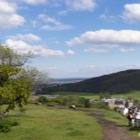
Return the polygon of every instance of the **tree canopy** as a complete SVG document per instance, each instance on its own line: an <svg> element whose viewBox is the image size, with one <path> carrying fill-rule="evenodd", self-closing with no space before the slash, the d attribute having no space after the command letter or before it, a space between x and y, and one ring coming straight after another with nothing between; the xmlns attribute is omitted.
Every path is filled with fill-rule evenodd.
<svg viewBox="0 0 140 140"><path fill-rule="evenodd" d="M0 118L4 118L9 111L10 109L14 109L15 106L23 107L24 104L27 104L29 98L33 92L33 84L36 82L40 82L41 79L40 78L42 75L42 73L35 68L27 67L26 69L25 64L26 64L28 59L32 57L32 55L31 53L25 54L20 54L9 48L8 46L0 44ZM6 105L6 109L5 107Z"/></svg>

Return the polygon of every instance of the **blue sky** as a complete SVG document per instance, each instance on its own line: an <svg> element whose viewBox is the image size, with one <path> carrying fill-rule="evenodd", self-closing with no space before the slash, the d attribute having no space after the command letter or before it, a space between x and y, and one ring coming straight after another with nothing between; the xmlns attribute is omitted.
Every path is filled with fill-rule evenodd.
<svg viewBox="0 0 140 140"><path fill-rule="evenodd" d="M26 53L30 51L34 54L34 58L31 61L30 65L48 73L50 77L55 78L91 77L94 77L129 69L140 69L140 58L139 54L140 50L140 0L135 0L131 1L125 0L121 0L117 1L113 0L11 0L0 0L0 37L1 43L7 44L11 48L20 53Z"/></svg>

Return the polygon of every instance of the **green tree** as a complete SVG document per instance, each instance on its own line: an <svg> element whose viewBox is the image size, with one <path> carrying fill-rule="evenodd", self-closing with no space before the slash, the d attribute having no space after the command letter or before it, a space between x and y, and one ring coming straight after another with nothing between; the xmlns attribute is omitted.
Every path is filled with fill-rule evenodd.
<svg viewBox="0 0 140 140"><path fill-rule="evenodd" d="M111 94L106 92L102 92L104 93L101 93L99 97L101 99L99 100L106 98L104 99L111 98Z"/></svg>
<svg viewBox="0 0 140 140"><path fill-rule="evenodd" d="M0 118L4 118L8 113L10 109L14 109L16 105L22 108L25 103L26 105L29 99L29 98L33 92L33 85L35 82L39 82L41 73L37 69L28 67L29 68L25 68L25 65L28 59L32 57L32 55L31 53L25 54L19 54L14 51L8 47L4 45L1 44L0 47Z"/></svg>

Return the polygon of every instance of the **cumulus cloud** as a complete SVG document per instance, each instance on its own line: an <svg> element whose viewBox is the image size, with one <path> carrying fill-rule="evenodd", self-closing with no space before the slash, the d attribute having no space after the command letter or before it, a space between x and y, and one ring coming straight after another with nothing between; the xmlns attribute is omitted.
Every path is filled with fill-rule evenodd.
<svg viewBox="0 0 140 140"><path fill-rule="evenodd" d="M47 0L20 0L20 2L23 2L30 5L42 5L47 3ZM19 0L15 0L18 2L19 2Z"/></svg>
<svg viewBox="0 0 140 140"><path fill-rule="evenodd" d="M128 21L133 22L137 22L138 21L139 23L140 19L140 3L136 4L137 3L133 4L126 4L124 7L123 18Z"/></svg>
<svg viewBox="0 0 140 140"><path fill-rule="evenodd" d="M99 54L108 54L109 52L109 51L105 49L95 48L90 48L86 49L83 51L87 52Z"/></svg>
<svg viewBox="0 0 140 140"><path fill-rule="evenodd" d="M134 50L134 48L120 48L120 52L124 53L133 52Z"/></svg>
<svg viewBox="0 0 140 140"><path fill-rule="evenodd" d="M17 5L13 3L2 0L0 2L0 24L1 30L4 30L20 26L24 24L25 22L25 21L24 17L23 17L18 14L17 13Z"/></svg>
<svg viewBox="0 0 140 140"><path fill-rule="evenodd" d="M115 16L111 16L104 14L102 14L102 16L101 14L99 18L102 20L109 22L115 22L116 21L116 17Z"/></svg>
<svg viewBox="0 0 140 140"><path fill-rule="evenodd" d="M74 28L70 25L67 25L62 23L58 21L54 18L52 18L46 15L42 14L41 14L37 17L41 20L46 24L42 25L41 29L55 31L57 31L70 29Z"/></svg>
<svg viewBox="0 0 140 140"><path fill-rule="evenodd" d="M41 41L41 38L33 34L18 34L15 36L14 36L9 37L15 40L19 40L32 42L33 41L37 42Z"/></svg>
<svg viewBox="0 0 140 140"><path fill-rule="evenodd" d="M130 30L119 30L121 31L113 30L100 30L96 31L89 31L84 33L78 37L76 37L66 42L67 45L70 46L79 45L96 46L108 47L112 46L140 46L140 31Z"/></svg>
<svg viewBox="0 0 140 140"><path fill-rule="evenodd" d="M73 10L80 11L86 11L84 10L89 11L95 10L94 9L96 6L96 4L94 0L66 0L66 5Z"/></svg>
<svg viewBox="0 0 140 140"><path fill-rule="evenodd" d="M76 53L72 50L68 50L67 53L69 55L74 55Z"/></svg>
<svg viewBox="0 0 140 140"><path fill-rule="evenodd" d="M19 53L28 53L29 51L33 53L35 56L50 57L61 57L65 54L61 51L59 50L52 50L40 45L41 46L37 45L32 45L28 44L25 42L21 40L17 40L9 39L7 41L6 39L6 44L11 48Z"/></svg>
<svg viewBox="0 0 140 140"><path fill-rule="evenodd" d="M126 70L131 69L140 69L140 65L129 65L113 66L108 65L104 66L97 66L93 64L85 66L78 68L68 68L64 69L57 67L58 68L53 67L55 68L47 68L46 71L50 73L48 74L52 77L59 78L63 78L70 77L68 78L72 77L71 78L77 77L81 78L81 75L84 75L85 78L96 77L104 75L113 73Z"/></svg>

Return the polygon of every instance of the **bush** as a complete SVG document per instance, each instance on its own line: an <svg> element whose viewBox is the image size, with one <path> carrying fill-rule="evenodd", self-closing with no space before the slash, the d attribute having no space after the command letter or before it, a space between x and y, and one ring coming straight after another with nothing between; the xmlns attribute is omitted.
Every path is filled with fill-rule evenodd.
<svg viewBox="0 0 140 140"><path fill-rule="evenodd" d="M90 101L90 99L85 99L85 108L90 108L91 104Z"/></svg>
<svg viewBox="0 0 140 140"><path fill-rule="evenodd" d="M43 103L43 104L48 102L48 99L44 96L40 96L37 100L38 102Z"/></svg>
<svg viewBox="0 0 140 140"><path fill-rule="evenodd" d="M16 122L11 120L3 119L4 120L0 120L0 132L6 133L10 131L11 130L11 126L17 126L19 124Z"/></svg>
<svg viewBox="0 0 140 140"><path fill-rule="evenodd" d="M56 105L60 105L69 106L74 104L76 107L84 107L85 105L85 98L77 96L61 96L57 97L58 98L48 100L48 103L46 104Z"/></svg>
<svg viewBox="0 0 140 140"><path fill-rule="evenodd" d="M93 108L102 109L110 110L109 109L109 107L105 104L101 102L97 103L96 103L92 105Z"/></svg>

